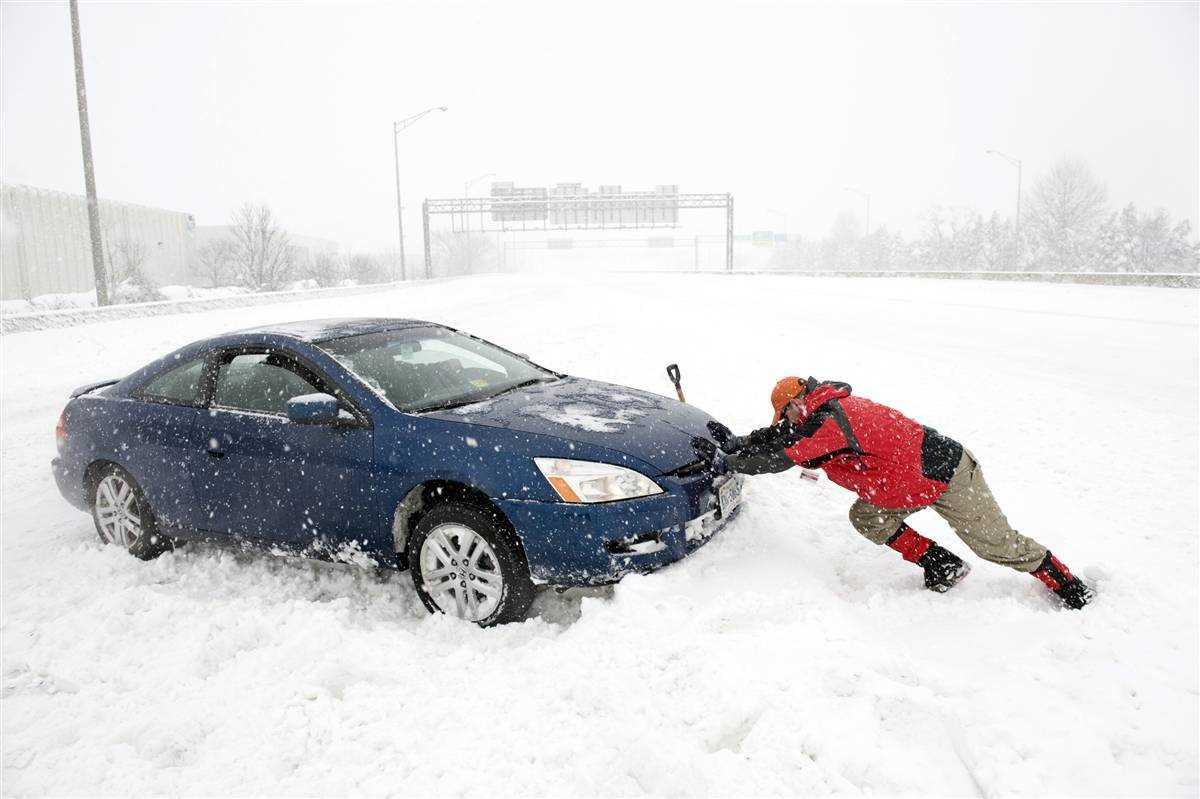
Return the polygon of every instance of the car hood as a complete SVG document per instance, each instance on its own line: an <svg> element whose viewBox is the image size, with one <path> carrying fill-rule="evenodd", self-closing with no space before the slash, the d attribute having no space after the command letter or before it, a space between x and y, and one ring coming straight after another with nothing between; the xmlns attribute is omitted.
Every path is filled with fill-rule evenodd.
<svg viewBox="0 0 1200 799"><path fill-rule="evenodd" d="M610 448L640 459L663 472L672 471L701 457L693 442L698 437L712 441L705 424L713 418L695 407L660 395L616 385L569 376L547 383L542 383L505 393L497 397L457 408L423 414L440 419L499 427L521 432L546 435Z"/></svg>

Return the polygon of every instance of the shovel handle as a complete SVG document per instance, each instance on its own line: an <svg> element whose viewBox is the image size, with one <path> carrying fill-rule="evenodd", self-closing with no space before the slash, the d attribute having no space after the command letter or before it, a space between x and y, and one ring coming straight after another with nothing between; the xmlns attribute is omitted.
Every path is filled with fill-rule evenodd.
<svg viewBox="0 0 1200 799"><path fill-rule="evenodd" d="M681 386L681 374L678 364L669 364L666 368L667 375L675 387L678 398L680 402L686 402Z"/></svg>

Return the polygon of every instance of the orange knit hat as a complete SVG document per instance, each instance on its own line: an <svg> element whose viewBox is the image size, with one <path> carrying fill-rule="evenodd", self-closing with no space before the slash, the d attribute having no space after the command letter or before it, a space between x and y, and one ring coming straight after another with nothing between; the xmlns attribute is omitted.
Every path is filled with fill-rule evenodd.
<svg viewBox="0 0 1200 799"><path fill-rule="evenodd" d="M777 424L782 417L785 406L793 399L800 395L803 391L805 386L805 380L795 376L788 376L778 381L771 392L771 403L775 413L771 424Z"/></svg>

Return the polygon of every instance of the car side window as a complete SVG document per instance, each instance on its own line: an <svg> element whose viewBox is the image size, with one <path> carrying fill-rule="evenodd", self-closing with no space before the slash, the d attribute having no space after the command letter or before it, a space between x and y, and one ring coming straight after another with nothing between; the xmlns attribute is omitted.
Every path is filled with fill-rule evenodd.
<svg viewBox="0 0 1200 799"><path fill-rule="evenodd" d="M326 391L301 373L295 361L279 353L265 352L238 354L220 364L217 373L213 404L220 407L286 416L288 401L294 397Z"/></svg>
<svg viewBox="0 0 1200 799"><path fill-rule="evenodd" d="M200 399L200 388L204 370L205 359L201 357L184 363L169 370L150 381L139 393L143 398L181 404L198 404Z"/></svg>

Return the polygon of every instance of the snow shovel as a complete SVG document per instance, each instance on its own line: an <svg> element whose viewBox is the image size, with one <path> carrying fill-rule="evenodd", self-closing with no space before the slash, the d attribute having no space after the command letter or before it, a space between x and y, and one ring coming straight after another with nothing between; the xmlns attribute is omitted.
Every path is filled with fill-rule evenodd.
<svg viewBox="0 0 1200 799"><path fill-rule="evenodd" d="M680 402L686 402L685 396L681 387L681 374L678 364L669 364L666 368L667 375L674 385L678 398Z"/></svg>

